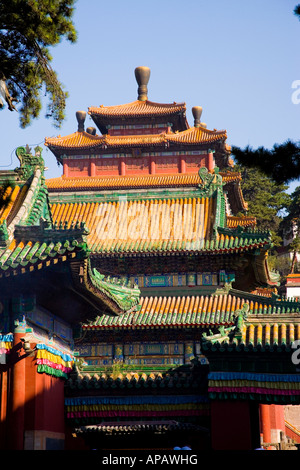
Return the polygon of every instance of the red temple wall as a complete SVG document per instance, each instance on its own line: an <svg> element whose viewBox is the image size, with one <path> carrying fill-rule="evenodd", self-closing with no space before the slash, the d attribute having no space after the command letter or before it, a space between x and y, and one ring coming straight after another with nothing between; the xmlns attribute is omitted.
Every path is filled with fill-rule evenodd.
<svg viewBox="0 0 300 470"><path fill-rule="evenodd" d="M6 440L7 432L7 424L8 402L9 378L9 369L4 366L0 366L0 449L5 449Z"/></svg>
<svg viewBox="0 0 300 470"><path fill-rule="evenodd" d="M40 430L60 433L64 433L64 380L45 374L38 373L35 359L26 358L26 375L25 388L26 392L25 399L25 419L24 424L25 430Z"/></svg>
<svg viewBox="0 0 300 470"><path fill-rule="evenodd" d="M169 133L170 131L170 127L165 126L167 127L151 128L139 128L141 129L136 128L130 129L131 128L121 129L109 129L108 134L113 136L140 135L155 135L163 133Z"/></svg>
<svg viewBox="0 0 300 470"><path fill-rule="evenodd" d="M50 375L38 373L35 356L27 355L22 348L21 337L24 335L17 333L14 337L14 346L12 350L9 380L3 373L1 374L0 393L1 400L0 407L1 416L0 437L0 448L5 448L9 450L45 450L48 445L62 447L65 433L64 410L64 380ZM5 404L6 396L8 405Z"/></svg>
<svg viewBox="0 0 300 470"><path fill-rule="evenodd" d="M197 156L193 155L173 156L156 156L154 157L146 156L119 158L103 158L71 159L65 160L63 166L63 174L67 177L102 176L131 175L163 174L196 173L200 168L205 166L209 168L209 158L207 154Z"/></svg>
<svg viewBox="0 0 300 470"><path fill-rule="evenodd" d="M284 407L283 405L277 405L273 404L269 405L265 404L260 404L260 418L261 438L264 443L275 444L280 442L280 434L281 432L285 434L286 430L285 428Z"/></svg>

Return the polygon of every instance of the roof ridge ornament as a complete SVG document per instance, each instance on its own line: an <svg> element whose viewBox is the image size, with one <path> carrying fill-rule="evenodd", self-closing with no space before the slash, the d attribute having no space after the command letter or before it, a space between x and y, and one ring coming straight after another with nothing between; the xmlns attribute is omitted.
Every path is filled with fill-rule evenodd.
<svg viewBox="0 0 300 470"><path fill-rule="evenodd" d="M77 111L76 114L76 116L78 124L78 132L84 132L84 124L86 117L86 112L84 111Z"/></svg>
<svg viewBox="0 0 300 470"><path fill-rule="evenodd" d="M30 147L27 144L26 147L21 146L16 149L15 153L20 163L19 167L15 169L15 172L19 174L22 179L28 180L32 175L37 167L40 168L41 172L43 173L45 169L44 161L42 155L42 148L37 145L34 149L35 154L33 155Z"/></svg>
<svg viewBox="0 0 300 470"><path fill-rule="evenodd" d="M144 66L140 66L135 69L135 75L138 85L138 100L141 101L147 101L148 99L148 90L147 86L149 81L150 75L150 70L148 67Z"/></svg>
<svg viewBox="0 0 300 470"><path fill-rule="evenodd" d="M194 127L200 127L201 123L200 120L202 113L202 107L200 106L195 106L193 107L192 108L192 112L194 119Z"/></svg>

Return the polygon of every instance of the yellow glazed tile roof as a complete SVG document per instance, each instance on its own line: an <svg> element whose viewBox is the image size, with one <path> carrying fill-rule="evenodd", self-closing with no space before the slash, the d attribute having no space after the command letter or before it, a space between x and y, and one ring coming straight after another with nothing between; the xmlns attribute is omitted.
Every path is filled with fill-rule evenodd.
<svg viewBox="0 0 300 470"><path fill-rule="evenodd" d="M236 309L241 308L243 300L238 297L230 295L221 295L217 296L207 295L189 296L159 296L141 297L140 302L141 310L128 315L122 315L117 318L111 318L107 315L101 315L92 325L85 325L85 328L93 328L97 327L106 328L122 327L126 328L140 326L171 326L184 325L195 326L216 324L223 325L229 325L234 322L233 315Z"/></svg>
<svg viewBox="0 0 300 470"><path fill-rule="evenodd" d="M162 174L150 175L102 176L92 177L88 176L82 177L60 177L49 179L46 181L49 191L59 190L62 191L69 191L74 189L78 190L103 189L119 189L157 187L171 187L196 186L202 183L202 181L198 173L182 174ZM239 174L232 175L231 173L220 172L224 182L229 183L239 180Z"/></svg>
<svg viewBox="0 0 300 470"><path fill-rule="evenodd" d="M261 247L268 247L270 240L270 234L257 232L219 233L216 237L212 237L212 230L215 218L216 204L215 198L193 198L142 200L127 200L126 197L112 202L89 202L75 203L53 202L51 209L55 223L59 225L67 226L77 222L85 222L89 230L88 243L92 252L105 256L118 255L122 253L130 255L149 253L169 253L185 251L194 252L212 252L219 253L243 251Z"/></svg>
<svg viewBox="0 0 300 470"><path fill-rule="evenodd" d="M84 221L90 232L88 239L89 246L93 252L104 253L127 253L155 251L176 251L184 249L193 249L193 242L204 242L210 238L216 201L212 198L183 198L181 199L126 201L115 202L53 203L51 208L55 224L60 224Z"/></svg>
<svg viewBox="0 0 300 470"><path fill-rule="evenodd" d="M7 201L7 205L6 203L0 210L0 223L4 222L3 221L8 219L9 215L13 210L16 203L17 198L20 194L21 190L19 186L15 186L14 188L10 186L8 187L7 187L3 196L3 202Z"/></svg>
<svg viewBox="0 0 300 470"><path fill-rule="evenodd" d="M133 135L117 136L105 134L100 136L78 131L66 136L51 137L45 138L45 145L51 148L68 149L93 149L97 148L103 149L125 147L125 146L132 147L155 146L164 145L168 143L192 145L192 144L211 143L227 139L226 131L217 131L200 128L190 128L188 130L176 133L166 133L146 135Z"/></svg>
<svg viewBox="0 0 300 470"><path fill-rule="evenodd" d="M179 143L194 144L199 142L203 142L207 143L214 142L220 140L227 140L227 134L225 130L219 131L214 130L210 130L200 126L201 127L192 127L184 131L166 135L169 142Z"/></svg>
<svg viewBox="0 0 300 470"><path fill-rule="evenodd" d="M178 103L164 104L152 102L148 100L144 101L137 100L130 103L125 104L121 105L111 106L89 107L88 112L91 116L92 114L105 117L119 117L117 116L126 117L137 116L141 117L156 116L163 116L171 114L175 114L179 112L183 112L187 109L185 103Z"/></svg>
<svg viewBox="0 0 300 470"><path fill-rule="evenodd" d="M54 190L91 189L121 189L128 188L167 187L190 186L196 186L202 182L197 172L196 174L172 174L150 175L107 176L87 177L60 177L47 180L47 186L49 190Z"/></svg>
<svg viewBox="0 0 300 470"><path fill-rule="evenodd" d="M99 146L103 140L103 138L99 136L90 134L86 132L78 132L78 131L66 136L59 136L45 139L45 145L52 147L52 146L62 148L91 148Z"/></svg>
<svg viewBox="0 0 300 470"><path fill-rule="evenodd" d="M213 325L230 326L235 324L235 312L243 307L246 302L249 306L249 313L244 325L242 339L243 343L256 345L261 344L288 344L300 338L300 327L299 314L283 313L284 301L281 306L279 301L274 305L269 298L251 300L232 294L222 294L218 295L172 296L160 296L140 297L141 311L114 317L106 315L99 316L96 321L88 325L84 325L85 329L102 328L133 328L140 327L144 328L185 326L194 327ZM299 304L295 311L299 311Z"/></svg>
<svg viewBox="0 0 300 470"><path fill-rule="evenodd" d="M256 218L254 217L243 217L227 216L227 227L230 228L235 228L239 226L244 227L251 226L255 226L256 224Z"/></svg>

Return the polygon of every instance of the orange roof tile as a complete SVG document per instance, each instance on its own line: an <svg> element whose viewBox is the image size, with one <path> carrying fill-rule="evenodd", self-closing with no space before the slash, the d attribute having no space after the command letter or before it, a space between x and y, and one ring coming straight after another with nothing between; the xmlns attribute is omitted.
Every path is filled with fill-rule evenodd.
<svg viewBox="0 0 300 470"><path fill-rule="evenodd" d="M241 309L246 302L249 306L248 316L243 329L243 342L247 344L270 343L271 339L275 342L290 343L299 337L300 331L299 318L297 314L299 306L294 305L294 314L282 313L282 308L279 303L275 304L268 298L261 297L259 303L253 299L247 299L247 293L245 297L230 293L217 295L202 295L175 297L158 296L140 297L140 303L141 309L128 315L124 314L112 318L104 314L98 317L94 323L83 325L84 329L106 329L121 328L125 329L141 327L164 327L189 326L205 327L209 325L234 325L236 310Z"/></svg>
<svg viewBox="0 0 300 470"><path fill-rule="evenodd" d="M20 192L20 188L21 187L17 186L14 188L10 186L8 187L7 187L3 196L3 202L7 201L7 204L3 205L3 206L0 210L0 223L7 219L7 218L9 214L12 210L15 203L17 197Z"/></svg>
<svg viewBox="0 0 300 470"><path fill-rule="evenodd" d="M84 221L90 232L88 239L89 246L93 252L104 253L136 252L161 251L174 251L190 249L195 241L203 243L210 238L213 219L215 201L213 198L171 199L151 200L85 203L52 203L53 220L58 224L68 222L70 226L72 222ZM170 224L166 223L170 218Z"/></svg>
<svg viewBox="0 0 300 470"><path fill-rule="evenodd" d="M86 132L78 132L62 137L61 136L45 138L45 145L53 149L81 149L110 148L144 146L157 146L167 144L165 143L183 144L187 145L209 143L225 140L227 137L226 131L215 131L202 128L191 128L185 131L174 133L166 133L146 135L134 135L116 136L107 134L103 136L93 135Z"/></svg>
<svg viewBox="0 0 300 470"><path fill-rule="evenodd" d="M99 136L90 134L86 132L78 132L78 131L66 136L62 136L47 138L45 140L45 145L50 147L67 148L91 148L99 146L103 141L103 136Z"/></svg>
<svg viewBox="0 0 300 470"><path fill-rule="evenodd" d="M119 175L107 176L99 176L93 177L89 176L75 177L67 177L63 176L49 179L46 181L49 192L57 190L62 191L99 189L119 189L161 187L186 187L197 186L203 183L197 171L196 173L165 174L147 175L129 175L123 176ZM232 175L231 173L219 172L226 184L239 180L239 174Z"/></svg>
<svg viewBox="0 0 300 470"><path fill-rule="evenodd" d="M241 173L239 172L229 171L225 171L227 172L220 172L223 178L223 182L224 181L227 183L238 181L242 181Z"/></svg>
<svg viewBox="0 0 300 470"><path fill-rule="evenodd" d="M189 186L196 186L202 182L197 172L194 174L173 174L151 175L104 176L98 177L60 177L47 180L47 186L49 190L63 190L82 189L115 189L132 188L155 187L166 187Z"/></svg>
<svg viewBox="0 0 300 470"><path fill-rule="evenodd" d="M88 236L88 243L92 252L107 256L117 255L121 253L130 255L150 253L201 252L233 252L267 246L270 242L270 233L248 232L232 232L228 229L222 229L215 239L212 235L212 230L215 219L216 198L178 198L142 200L120 200L116 201L71 203L53 202L51 209L54 221L58 224L65 224L70 225L77 222L85 222L90 232Z"/></svg>
<svg viewBox="0 0 300 470"><path fill-rule="evenodd" d="M227 216L227 227L230 228L235 228L238 226L246 227L247 226L252 226L256 225L256 218L254 217L243 217Z"/></svg>
<svg viewBox="0 0 300 470"><path fill-rule="evenodd" d="M201 142L204 143L208 143L217 141L222 140L226 140L227 134L225 130L219 131L214 130L210 130L200 126L201 127L192 127L184 131L166 135L169 142L176 142L180 143L193 144Z"/></svg>
<svg viewBox="0 0 300 470"><path fill-rule="evenodd" d="M152 102L147 100L145 101L136 100L136 101L129 103L121 105L111 106L89 107L88 112L90 115L94 115L106 117L129 117L136 116L140 117L159 116L163 116L172 114L176 114L179 112L185 112L186 108L185 103L177 103L165 104Z"/></svg>

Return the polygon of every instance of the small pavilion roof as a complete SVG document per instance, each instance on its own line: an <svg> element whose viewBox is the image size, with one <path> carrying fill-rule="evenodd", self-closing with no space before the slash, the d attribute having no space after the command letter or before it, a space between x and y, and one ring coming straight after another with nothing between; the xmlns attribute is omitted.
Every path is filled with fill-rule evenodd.
<svg viewBox="0 0 300 470"><path fill-rule="evenodd" d="M136 100L129 103L113 106L103 106L97 107L93 106L88 108L88 113L92 116L101 116L109 118L114 117L146 117L148 118L154 116L167 116L176 114L181 113L185 113L186 109L186 103L178 103L174 102L169 104L159 103L154 102L147 100L144 101Z"/></svg>

